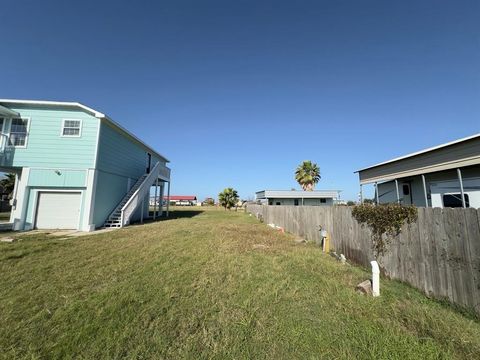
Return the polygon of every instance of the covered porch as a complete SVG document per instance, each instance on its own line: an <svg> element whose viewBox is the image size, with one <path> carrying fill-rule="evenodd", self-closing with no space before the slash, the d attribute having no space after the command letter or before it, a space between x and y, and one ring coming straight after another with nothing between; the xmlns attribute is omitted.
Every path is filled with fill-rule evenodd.
<svg viewBox="0 0 480 360"><path fill-rule="evenodd" d="M480 133L472 136L407 155L356 171L359 177L360 187L359 197L360 202L364 202L364 185L374 185L374 200L376 204L395 202L404 205L412 205L424 207L470 207L472 202L468 200L476 199L480 194Z"/></svg>

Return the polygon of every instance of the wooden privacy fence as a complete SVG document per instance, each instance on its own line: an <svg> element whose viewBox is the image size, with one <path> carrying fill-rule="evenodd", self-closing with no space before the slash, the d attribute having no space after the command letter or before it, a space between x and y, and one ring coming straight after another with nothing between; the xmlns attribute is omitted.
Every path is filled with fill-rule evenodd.
<svg viewBox="0 0 480 360"><path fill-rule="evenodd" d="M392 240L384 256L380 256L377 260L387 276L404 281L434 297L448 299L452 302L468 308L472 308L480 315L480 210L472 209L464 209L418 208L418 221L409 225L404 225L400 234ZM319 225L326 229L331 237L331 245L337 253L343 253L348 259L368 267L374 258L372 248L371 231L359 224L352 215L351 208L343 206L273 206L248 204L247 211L263 219L264 223L272 223L282 227L287 231L309 240L316 240L320 238Z"/></svg>

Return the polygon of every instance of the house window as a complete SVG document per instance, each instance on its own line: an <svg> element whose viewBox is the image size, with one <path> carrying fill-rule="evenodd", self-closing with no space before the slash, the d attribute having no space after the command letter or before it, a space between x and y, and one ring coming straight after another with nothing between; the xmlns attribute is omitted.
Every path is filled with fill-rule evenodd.
<svg viewBox="0 0 480 360"><path fill-rule="evenodd" d="M280 202L276 202L277 207L278 205L282 205L281 204Z"/></svg>
<svg viewBox="0 0 480 360"><path fill-rule="evenodd" d="M410 195L410 186L408 184L404 184L402 187L403 191L403 195L407 196Z"/></svg>
<svg viewBox="0 0 480 360"><path fill-rule="evenodd" d="M320 203L326 203L326 199L324 198L320 198Z"/></svg>
<svg viewBox="0 0 480 360"><path fill-rule="evenodd" d="M64 119L66 120L63 120L62 132L62 136L69 137L79 137L81 133L81 120L70 120Z"/></svg>
<svg viewBox="0 0 480 360"><path fill-rule="evenodd" d="M26 145L28 135L29 119L13 118L11 124L9 140L9 145L12 146L25 147Z"/></svg>
<svg viewBox="0 0 480 360"><path fill-rule="evenodd" d="M460 193L458 194L444 194L443 197L443 206L446 207L456 208L457 207L463 207L462 198ZM470 207L469 204L469 198L468 194L464 194L465 198L465 203L467 208Z"/></svg>
<svg viewBox="0 0 480 360"><path fill-rule="evenodd" d="M299 200L298 199L294 199L294 205L297 206L299 205Z"/></svg>

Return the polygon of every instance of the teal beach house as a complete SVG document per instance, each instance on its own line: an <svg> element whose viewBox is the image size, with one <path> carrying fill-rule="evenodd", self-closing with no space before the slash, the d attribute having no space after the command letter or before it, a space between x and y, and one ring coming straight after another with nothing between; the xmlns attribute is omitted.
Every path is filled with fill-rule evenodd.
<svg viewBox="0 0 480 360"><path fill-rule="evenodd" d="M170 188L170 170L167 166L168 160L127 130L102 113L76 102L62 102L0 99L0 171L16 174L15 188L12 197L12 208L10 223L14 230L49 229L75 229L87 231L105 227L121 227L149 217L149 199L152 192L161 199ZM161 202L155 201L154 217L168 215L168 208L164 210Z"/></svg>

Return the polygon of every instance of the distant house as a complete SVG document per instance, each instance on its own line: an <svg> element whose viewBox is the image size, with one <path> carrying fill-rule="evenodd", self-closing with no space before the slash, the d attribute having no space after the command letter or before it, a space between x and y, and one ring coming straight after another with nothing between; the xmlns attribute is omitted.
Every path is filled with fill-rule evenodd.
<svg viewBox="0 0 480 360"><path fill-rule="evenodd" d="M328 206L334 205L335 201L339 198L340 191L336 190L299 191L291 190L264 190L256 192L256 201L269 205L290 205L299 206L303 205L308 206Z"/></svg>
<svg viewBox="0 0 480 360"><path fill-rule="evenodd" d="M201 203L204 207L205 206L215 205L215 199L211 198L212 197L208 197Z"/></svg>
<svg viewBox="0 0 480 360"><path fill-rule="evenodd" d="M197 197L193 195L170 195L169 197L167 196L164 197L164 201L176 206L195 206L197 203Z"/></svg>
<svg viewBox="0 0 480 360"><path fill-rule="evenodd" d="M480 134L471 136L410 154L362 169L358 170L362 195L362 185L369 184L376 184L375 198L377 203L398 203L406 205L415 205L421 207L469 207L480 208Z"/></svg>
<svg viewBox="0 0 480 360"><path fill-rule="evenodd" d="M167 166L167 159L103 113L76 102L61 102L0 99L0 172L16 173L16 181L12 202L11 223L14 230L45 229L77 229L89 231L102 227L120 227L149 216L148 201L151 186L156 186L162 197L165 185L170 182L170 170Z"/></svg>

